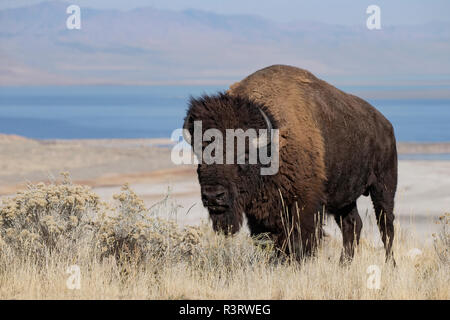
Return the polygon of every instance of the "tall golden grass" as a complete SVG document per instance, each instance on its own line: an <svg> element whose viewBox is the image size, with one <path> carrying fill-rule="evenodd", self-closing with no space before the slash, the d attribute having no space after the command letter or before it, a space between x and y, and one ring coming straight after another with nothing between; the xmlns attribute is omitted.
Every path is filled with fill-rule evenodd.
<svg viewBox="0 0 450 320"><path fill-rule="evenodd" d="M168 198L146 209L143 202L127 185L115 198L114 203L105 203L87 187L73 185L67 175L61 183L30 185L27 190L3 201L0 207L0 299L449 299L450 276L449 256L450 238L448 231L449 213L441 218L441 232L436 234L432 244L420 246L421 254L411 254L420 241L397 229L395 248L396 268L384 263L384 249L368 238L363 238L352 263L345 266L338 264L342 243L333 237L326 237L315 256L299 263L277 258L271 243L263 237L254 240L244 233L229 237L214 233L206 222L197 227L180 228L174 220L177 207ZM80 288L74 287L69 267L75 265L79 268ZM162 218L160 213L169 214L169 218ZM379 279L379 287L372 285Z"/></svg>

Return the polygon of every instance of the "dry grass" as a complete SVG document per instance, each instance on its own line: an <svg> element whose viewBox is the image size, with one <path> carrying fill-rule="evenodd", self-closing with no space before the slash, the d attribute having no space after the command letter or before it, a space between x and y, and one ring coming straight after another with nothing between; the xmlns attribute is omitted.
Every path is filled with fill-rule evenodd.
<svg viewBox="0 0 450 320"><path fill-rule="evenodd" d="M341 247L340 240L328 237L319 250L317 256L300 263L283 262L276 259L271 244L264 238L252 239L243 233L230 237L215 234L207 224L197 227L180 228L173 219L160 218L161 212L176 218L177 207L168 197L148 210L132 190L125 186L112 204L102 203L90 189L72 184L66 176L62 183L30 185L28 190L4 201L0 207L0 299L449 299L450 268L449 263L450 236L448 232L449 215L444 215L441 221L443 231L435 236L434 245L420 247L422 253L415 257L410 257L410 249L417 247L418 241L400 232L395 242L396 269L384 263L384 249L364 238L350 266L343 267L338 264ZM68 289L66 268L76 264L80 269L81 289ZM369 289L366 284L370 275L366 272L371 265L379 266L381 273L379 289Z"/></svg>

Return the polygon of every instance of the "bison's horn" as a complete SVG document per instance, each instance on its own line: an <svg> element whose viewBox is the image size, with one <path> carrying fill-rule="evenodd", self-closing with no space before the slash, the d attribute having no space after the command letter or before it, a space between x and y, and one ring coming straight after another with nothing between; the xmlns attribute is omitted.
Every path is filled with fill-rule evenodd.
<svg viewBox="0 0 450 320"><path fill-rule="evenodd" d="M184 122L183 129L183 137L188 144L191 144L191 135L187 127L189 118L189 116L187 116Z"/></svg>
<svg viewBox="0 0 450 320"><path fill-rule="evenodd" d="M265 113L259 108L258 108L265 121L267 128L266 133L261 135L259 138L255 138L253 141L253 145L257 148L262 148L269 144L272 140L273 136L272 135L272 130L273 128L271 123L269 119ZM267 132L271 133L270 134L270 140L267 139Z"/></svg>

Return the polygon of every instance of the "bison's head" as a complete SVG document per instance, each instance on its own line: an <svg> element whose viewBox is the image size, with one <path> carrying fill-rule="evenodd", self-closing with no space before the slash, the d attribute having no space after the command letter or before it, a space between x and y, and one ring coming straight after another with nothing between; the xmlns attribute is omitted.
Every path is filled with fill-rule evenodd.
<svg viewBox="0 0 450 320"><path fill-rule="evenodd" d="M274 127L274 120L266 109L262 106L247 99L222 93L212 96L204 96L197 99L191 98L189 108L184 124L185 139L191 144L198 159L200 154L202 158L198 166L197 172L201 188L202 202L208 210L215 230L234 233L238 231L242 223L244 213L252 202L261 200L261 191L264 178L261 174L260 168L262 166L259 155L263 149L269 157L271 152L267 152L272 141L271 131ZM208 159L208 155L216 161ZM251 136L252 131L257 136ZM222 164L218 159L222 158Z"/></svg>

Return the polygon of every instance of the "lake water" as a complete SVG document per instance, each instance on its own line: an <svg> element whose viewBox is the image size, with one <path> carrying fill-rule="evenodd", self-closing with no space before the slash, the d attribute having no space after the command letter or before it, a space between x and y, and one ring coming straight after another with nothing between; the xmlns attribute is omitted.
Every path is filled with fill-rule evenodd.
<svg viewBox="0 0 450 320"><path fill-rule="evenodd" d="M47 139L108 138L140 138L169 137L173 130L181 127L187 107L187 101L190 95L197 96L203 93L213 93L226 87L198 86L164 86L138 87L120 86L114 87L93 86L89 87L28 87L0 88L0 133L15 134L32 138ZM368 100L393 123L398 141L435 142L450 141L450 100Z"/></svg>

